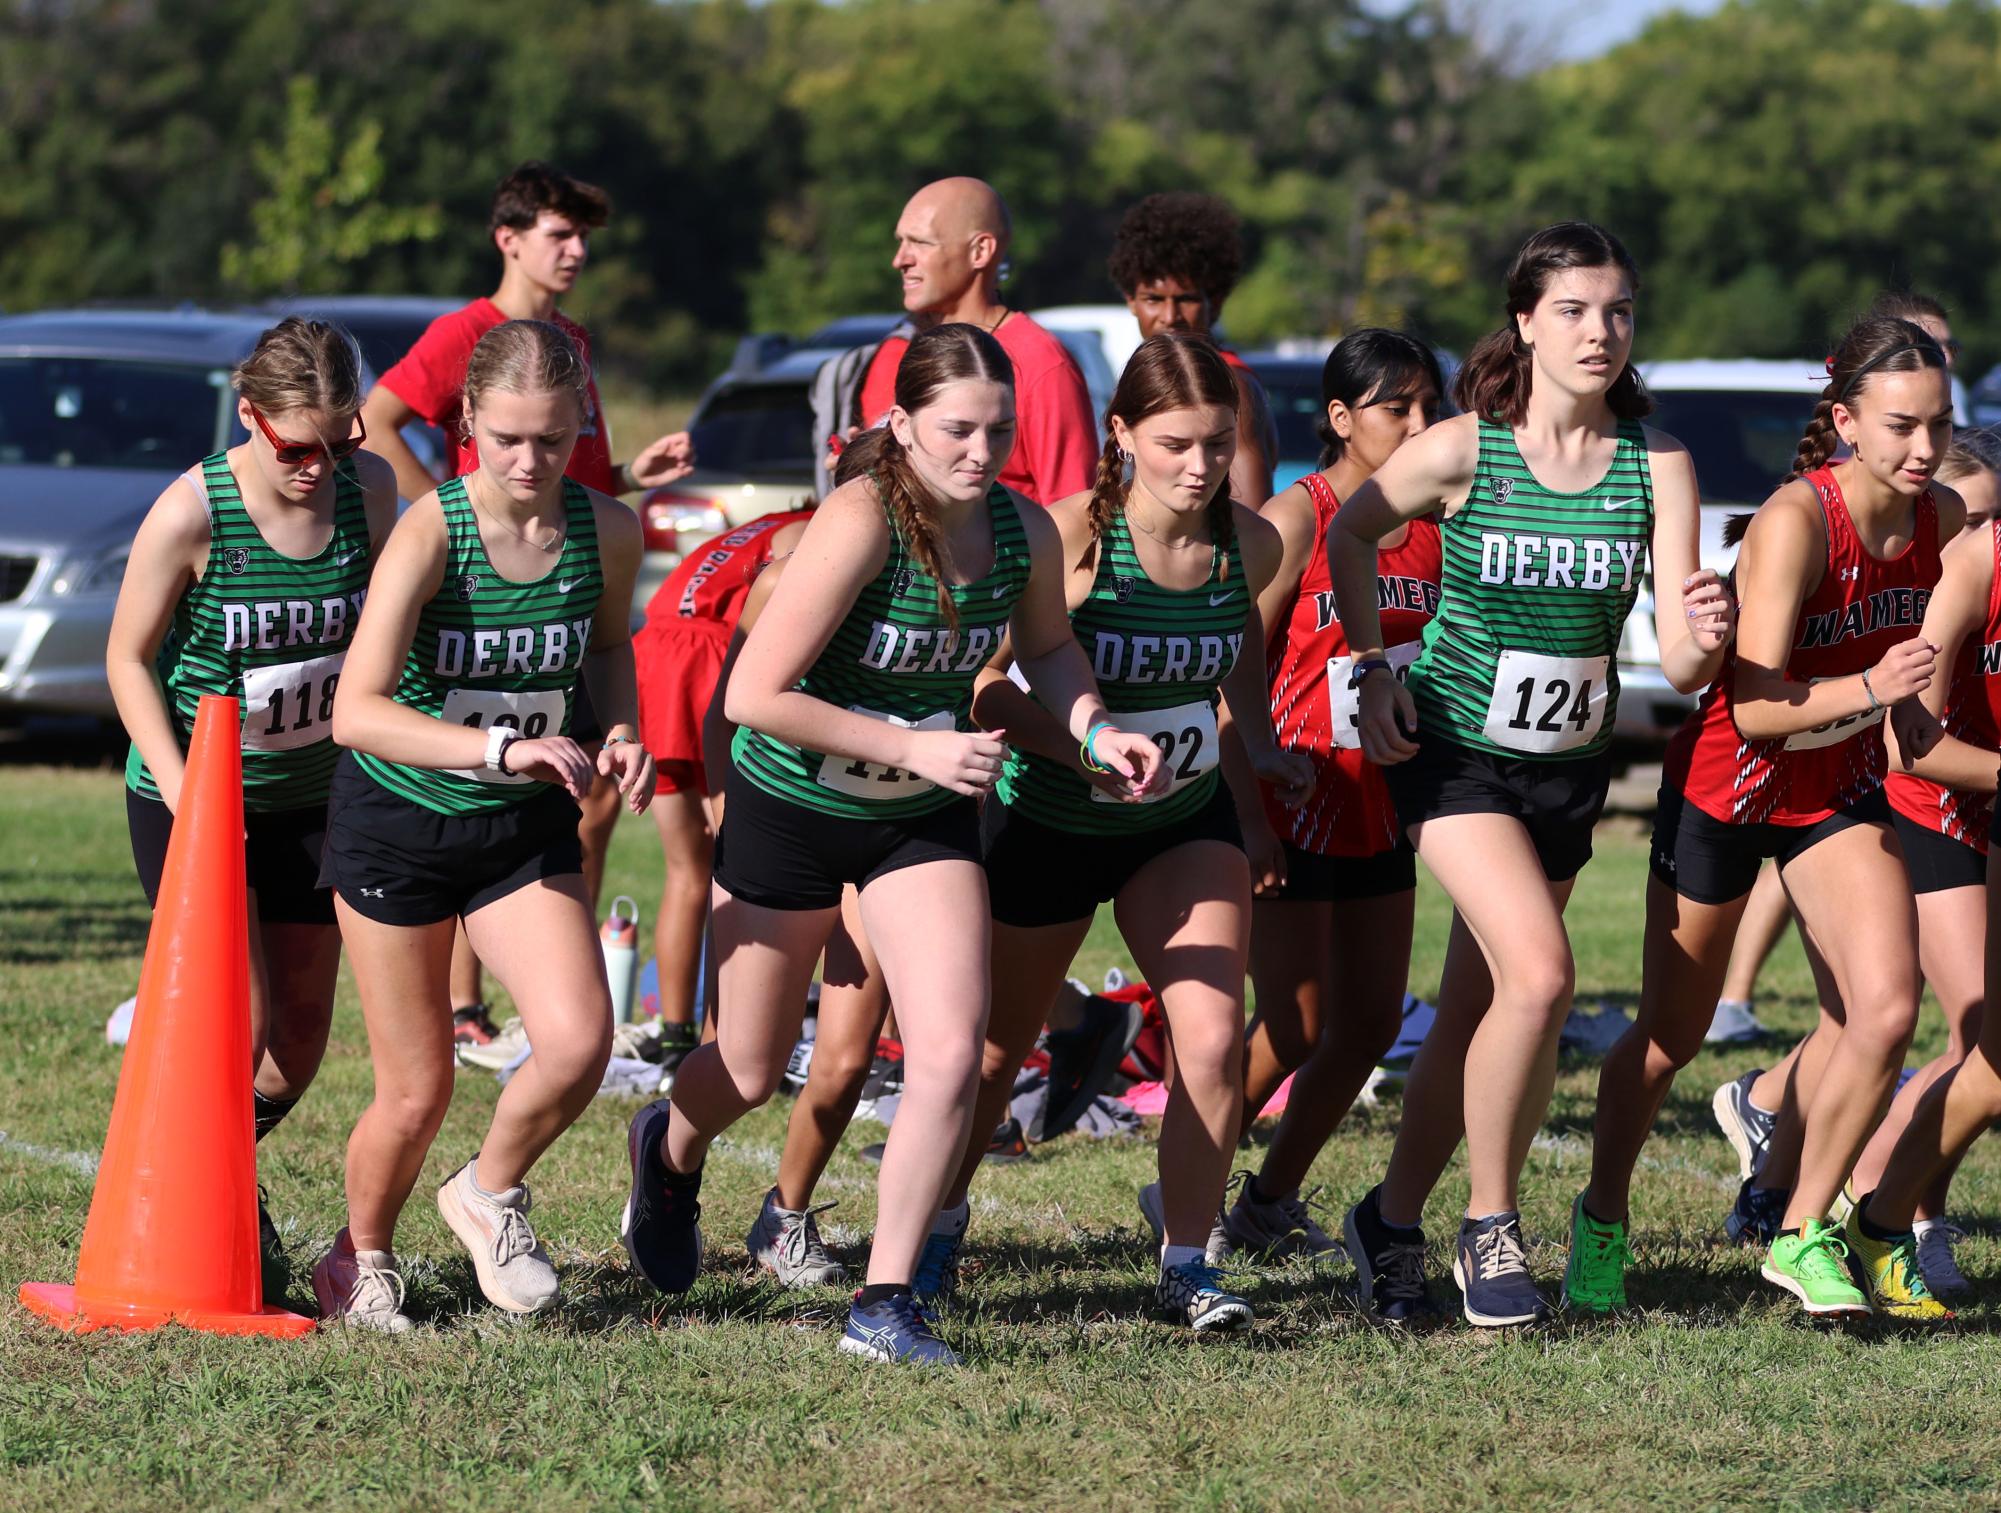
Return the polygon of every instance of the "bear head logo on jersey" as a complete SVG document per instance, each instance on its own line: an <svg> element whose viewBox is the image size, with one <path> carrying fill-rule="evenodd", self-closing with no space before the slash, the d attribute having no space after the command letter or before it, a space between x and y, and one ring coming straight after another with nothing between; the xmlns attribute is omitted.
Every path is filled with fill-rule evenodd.
<svg viewBox="0 0 2001 1513"><path fill-rule="evenodd" d="M1117 602L1123 604L1129 602L1135 588L1135 581L1132 577L1120 576L1114 576L1114 591Z"/></svg>
<svg viewBox="0 0 2001 1513"><path fill-rule="evenodd" d="M892 597L901 597L910 590L913 580L912 570L908 568L902 568L897 571L892 580Z"/></svg>
<svg viewBox="0 0 2001 1513"><path fill-rule="evenodd" d="M232 575L242 575L247 571L249 552L247 548L232 548L226 554L226 562L228 570Z"/></svg>
<svg viewBox="0 0 2001 1513"><path fill-rule="evenodd" d="M461 577L458 584L458 596L461 601L470 602L480 589L480 578L475 574L466 574Z"/></svg>
<svg viewBox="0 0 2001 1513"><path fill-rule="evenodd" d="M1506 478L1500 478L1493 483L1493 500L1496 505L1505 504L1513 489L1513 480Z"/></svg>

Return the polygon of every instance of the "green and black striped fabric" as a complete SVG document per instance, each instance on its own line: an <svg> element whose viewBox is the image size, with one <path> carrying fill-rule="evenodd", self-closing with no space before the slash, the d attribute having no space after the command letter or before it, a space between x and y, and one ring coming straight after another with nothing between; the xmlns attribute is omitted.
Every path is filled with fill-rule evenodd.
<svg viewBox="0 0 2001 1513"><path fill-rule="evenodd" d="M343 656L360 613L372 564L363 489L348 462L335 467L334 529L324 549L307 560L284 556L266 542L248 513L225 453L214 454L199 464L199 479L209 520L210 550L202 577L182 595L155 665L182 749L187 750L201 696L234 696L240 703L245 809L266 812L324 805L338 751L331 738L332 702ZM159 790L135 746L128 751L125 782L132 791L157 799Z"/></svg>
<svg viewBox="0 0 2001 1513"><path fill-rule="evenodd" d="M1213 547L1209 578L1198 588L1174 591L1153 583L1138 559L1123 511L1115 516L1099 543L1093 587L1072 615L1072 628L1092 667L1107 708L1120 727L1149 734L1161 748L1174 780L1166 795L1142 804L1107 801L1067 765L1033 753L1013 749L998 788L1003 803L1040 823L1080 835L1117 835L1156 828L1195 815L1213 796L1219 777L1215 712L1221 683L1238 660L1251 600L1235 538L1226 550Z"/></svg>
<svg viewBox="0 0 2001 1513"><path fill-rule="evenodd" d="M997 483L986 500L995 549L991 569L972 583L948 588L959 619L956 630L948 624L938 601L936 581L912 558L891 519L891 544L883 567L863 589L831 640L798 685L798 690L833 705L911 726L932 729L968 729L974 678L998 647L1031 571L1026 540L1013 498ZM738 727L732 746L733 766L764 791L817 812L849 818L888 820L926 814L957 800L958 795L906 771L797 748L749 727Z"/></svg>
<svg viewBox="0 0 2001 1513"><path fill-rule="evenodd" d="M1611 739L1617 703L1616 648L1647 568L1653 509L1650 466L1639 421L1622 421L1612 464L1597 485L1578 493L1560 493L1539 484L1516 445L1510 427L1479 421L1479 458L1468 501L1441 525L1443 555L1440 604L1406 680L1418 712L1420 740L1428 733L1487 752L1565 761L1602 752ZM1549 658L1606 659L1601 684L1531 686L1499 673L1503 655L1526 652ZM1496 740L1491 732L1511 723L1493 714L1505 707L1524 732L1519 745ZM1588 740L1551 751L1565 727L1592 731Z"/></svg>
<svg viewBox="0 0 2001 1513"><path fill-rule="evenodd" d="M531 583L504 579L488 560L464 477L444 483L437 493L449 535L447 564L439 593L424 606L394 696L397 702L446 721L485 730L496 724L514 725L526 739L569 734L575 684L588 648L604 584L592 500L585 487L565 479L566 538L551 570ZM548 785L524 777L473 770L441 770L407 766L358 751L360 767L384 787L432 811L455 816L499 812L538 796Z"/></svg>

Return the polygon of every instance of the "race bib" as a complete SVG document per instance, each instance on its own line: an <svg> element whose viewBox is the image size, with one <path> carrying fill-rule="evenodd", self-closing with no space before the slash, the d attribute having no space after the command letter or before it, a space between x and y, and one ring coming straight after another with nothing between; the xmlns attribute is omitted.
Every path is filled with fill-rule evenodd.
<svg viewBox="0 0 2001 1513"><path fill-rule="evenodd" d="M824 757L817 777L821 786L867 801L884 802L912 796L934 789L935 784L906 770L830 754ZM911 720L853 705L849 711L903 728L924 731L948 731L956 729L956 717L948 710Z"/></svg>
<svg viewBox="0 0 2001 1513"><path fill-rule="evenodd" d="M1327 671L1331 717L1331 742L1335 747L1359 750L1359 689L1351 685L1354 658L1350 655L1328 659ZM1402 682L1421 651L1421 641L1412 641L1386 648L1383 654L1397 679Z"/></svg>
<svg viewBox="0 0 2001 1513"><path fill-rule="evenodd" d="M1567 658L1506 649L1499 655L1495 684L1483 731L1488 740L1509 750L1535 755L1550 755L1590 745L1602 729L1609 696L1610 657Z"/></svg>
<svg viewBox="0 0 2001 1513"><path fill-rule="evenodd" d="M243 751L268 752L295 750L331 738L331 721L334 697L344 657L344 651L306 661L246 669L243 674L243 715L240 744Z"/></svg>
<svg viewBox="0 0 2001 1513"><path fill-rule="evenodd" d="M563 690L521 692L454 687L445 696L441 715L445 721L484 731L494 726L512 726L527 740L562 734L567 695ZM521 785L535 780L523 774L494 772L484 767L456 770L457 775L492 784Z"/></svg>
<svg viewBox="0 0 2001 1513"><path fill-rule="evenodd" d="M1887 705L1870 712L1850 715L1790 736L1785 740L1783 750L1791 752L1819 749L1836 745L1882 722L1887 712ZM1814 678L1809 683L1831 682L1831 678Z"/></svg>
<svg viewBox="0 0 2001 1513"><path fill-rule="evenodd" d="M1147 735L1163 752L1163 764L1169 779L1167 786L1145 802L1160 801L1216 766L1220 756L1214 703L1205 700L1151 711L1111 711L1111 718L1118 728ZM1117 803L1123 800L1094 786L1090 790L1093 802Z"/></svg>

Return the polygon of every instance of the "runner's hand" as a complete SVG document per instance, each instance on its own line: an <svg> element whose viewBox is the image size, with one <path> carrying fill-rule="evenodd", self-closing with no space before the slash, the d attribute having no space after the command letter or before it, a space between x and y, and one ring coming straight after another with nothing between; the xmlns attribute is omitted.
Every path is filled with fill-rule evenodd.
<svg viewBox="0 0 2001 1513"><path fill-rule="evenodd" d="M1316 777L1311 761L1303 753L1274 747L1270 752L1253 760L1253 769L1260 780L1271 787L1276 798L1287 808L1296 808L1306 802L1315 789Z"/></svg>
<svg viewBox="0 0 2001 1513"><path fill-rule="evenodd" d="M1160 747L1148 736L1105 725L1100 728L1092 747L1092 756L1126 780L1125 795L1135 801L1142 801L1159 796L1169 785L1171 777Z"/></svg>
<svg viewBox="0 0 2001 1513"><path fill-rule="evenodd" d="M633 813L638 814L647 808L654 793L656 773L654 758L638 742L622 740L604 745L597 756L596 769L599 774L616 778L619 790Z"/></svg>
<svg viewBox="0 0 2001 1513"><path fill-rule="evenodd" d="M506 747L502 757L502 766L508 772L562 787L580 803L595 783L595 770L590 759L573 739L561 736L515 740Z"/></svg>
<svg viewBox="0 0 2001 1513"><path fill-rule="evenodd" d="M1932 680L1937 649L1921 637L1913 637L1890 648L1870 671L1870 690L1879 704L1894 705L1926 689Z"/></svg>
<svg viewBox="0 0 2001 1513"><path fill-rule="evenodd" d="M1365 758L1382 767L1405 761L1417 753L1418 745L1405 732L1415 732L1418 724L1414 703L1402 681L1393 674L1378 676L1373 673L1360 684L1358 705L1358 735Z"/></svg>
<svg viewBox="0 0 2001 1513"><path fill-rule="evenodd" d="M1263 897L1273 894L1283 887L1287 874L1285 848L1282 839L1261 812L1243 825L1243 839L1255 896Z"/></svg>
<svg viewBox="0 0 2001 1513"><path fill-rule="evenodd" d="M1706 654L1724 646L1734 634L1737 610L1735 600L1716 572L1703 568L1684 581L1683 600L1691 636L1698 650Z"/></svg>
<svg viewBox="0 0 2001 1513"><path fill-rule="evenodd" d="M648 489L661 487L679 480L693 471L695 466L695 450L690 434L684 431L661 436L632 459L626 469L629 479L636 488Z"/></svg>
<svg viewBox="0 0 2001 1513"><path fill-rule="evenodd" d="M999 778L1006 755L1003 731L913 731L903 767L918 776L964 796L982 797L990 791Z"/></svg>

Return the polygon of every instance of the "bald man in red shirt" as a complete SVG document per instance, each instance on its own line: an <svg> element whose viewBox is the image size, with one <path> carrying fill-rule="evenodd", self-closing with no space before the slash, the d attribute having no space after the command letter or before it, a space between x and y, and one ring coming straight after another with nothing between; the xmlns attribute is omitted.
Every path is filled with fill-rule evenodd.
<svg viewBox="0 0 2001 1513"><path fill-rule="evenodd" d="M992 187L978 179L956 176L927 185L908 201L896 225L897 251L891 264L900 276L904 307L919 330L947 322L968 322L994 334L1015 367L1017 441L1000 482L1044 506L1090 487L1096 476L1099 442L1089 394L1081 371L1058 339L1024 313L1011 308L999 299L999 275L1011 231L1006 205ZM882 343L863 378L858 409L864 426L878 424L893 404L896 369L909 345L906 338L893 336Z"/></svg>

